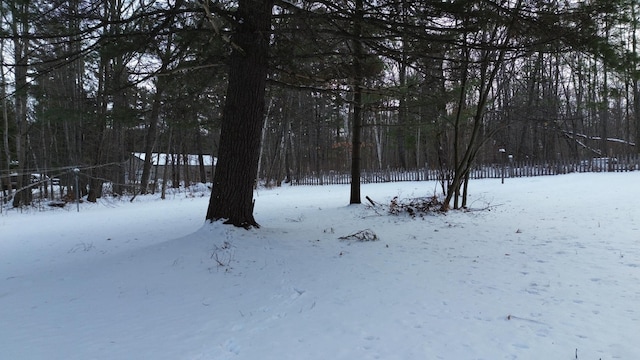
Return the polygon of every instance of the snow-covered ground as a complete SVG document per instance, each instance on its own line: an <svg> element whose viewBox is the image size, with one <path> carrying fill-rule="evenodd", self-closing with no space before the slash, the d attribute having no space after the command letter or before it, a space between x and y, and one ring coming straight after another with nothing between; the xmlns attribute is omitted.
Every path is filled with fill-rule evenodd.
<svg viewBox="0 0 640 360"><path fill-rule="evenodd" d="M29 359L170 359L297 359L577 359L581 360L640 359L640 172L569 175L518 179L473 181L470 187L471 211L415 217L387 215L383 207L348 206L349 186L291 187L257 191L256 218L263 228L249 231L203 221L208 201L207 192L179 193L163 201L154 196L82 204L79 214L74 207L44 211L4 211L0 217L0 359L22 360ZM362 195L387 204L395 195L405 198L432 195L438 188L434 182L363 185ZM339 239L367 229L378 237L377 242Z"/></svg>

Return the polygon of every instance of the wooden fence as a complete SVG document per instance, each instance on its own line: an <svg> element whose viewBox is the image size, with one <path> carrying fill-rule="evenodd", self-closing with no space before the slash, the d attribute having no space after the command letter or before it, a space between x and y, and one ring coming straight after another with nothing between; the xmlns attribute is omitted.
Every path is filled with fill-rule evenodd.
<svg viewBox="0 0 640 360"><path fill-rule="evenodd" d="M501 164L489 164L475 166L470 173L470 178L474 179L497 178L510 178L555 175L581 172L623 172L640 170L640 158L637 154L606 158L595 158L583 160L562 160L538 163L532 161L508 162ZM424 168L411 170L397 169L375 170L362 170L361 175L361 184L374 183L412 181L439 181L450 176L450 172L445 170ZM318 173L314 172L293 181L292 185L318 185L349 184L351 180L351 174L332 171Z"/></svg>

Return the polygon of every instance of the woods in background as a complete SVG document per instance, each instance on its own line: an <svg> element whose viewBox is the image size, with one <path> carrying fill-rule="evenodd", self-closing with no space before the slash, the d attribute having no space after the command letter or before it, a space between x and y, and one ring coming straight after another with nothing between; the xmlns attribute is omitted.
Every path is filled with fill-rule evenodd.
<svg viewBox="0 0 640 360"><path fill-rule="evenodd" d="M238 124L232 117L242 105L225 108L231 84L253 75L239 68L240 79L232 80L234 66L252 50L238 36L246 20L259 5L271 9L266 29L265 89L262 119L249 139L244 129L229 141L234 146L251 148L245 157L259 181L275 185L329 171L356 173L363 170L439 168L444 179L443 191L457 208L473 165L503 163L505 154L517 161L589 160L637 153L640 136L640 72L638 50L639 5L633 0L596 0L577 2L510 0L410 1L406 0L284 1L146 1L106 0L40 1L14 0L0 3L0 90L2 115L0 165L3 187L14 191L14 206L30 204L31 174L43 174L73 186L71 169L79 168L83 177L82 189L90 202L101 196L107 182L116 194L156 191L158 172L152 172L151 154L208 155L228 160L220 134L224 124ZM213 182L211 171L193 173L173 170L171 186L186 182ZM129 165L135 152L147 155L139 173L131 173ZM249 109L250 95L239 101ZM237 12L242 3L249 7L246 13ZM253 177L253 171L234 176Z"/></svg>

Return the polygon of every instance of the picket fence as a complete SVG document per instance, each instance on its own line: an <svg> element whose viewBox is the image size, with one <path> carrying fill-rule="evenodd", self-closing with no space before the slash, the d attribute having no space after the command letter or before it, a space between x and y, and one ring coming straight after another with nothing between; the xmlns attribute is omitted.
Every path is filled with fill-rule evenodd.
<svg viewBox="0 0 640 360"><path fill-rule="evenodd" d="M505 162L504 164L487 164L475 166L470 172L470 179L529 177L589 172L623 172L640 170L640 156L636 154L605 158L595 158L583 160L563 160L544 162L539 163L532 161ZM370 170L362 170L360 179L362 184L373 183L412 181L441 181L443 176L450 177L451 172L446 170L423 168L410 170L400 169ZM351 180L351 173L327 171L325 172L313 172L292 181L292 185L320 185L349 184Z"/></svg>

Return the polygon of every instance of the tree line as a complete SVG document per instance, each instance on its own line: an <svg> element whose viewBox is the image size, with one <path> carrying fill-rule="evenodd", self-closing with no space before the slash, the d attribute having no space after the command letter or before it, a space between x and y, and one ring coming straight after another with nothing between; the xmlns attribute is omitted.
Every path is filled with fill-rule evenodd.
<svg viewBox="0 0 640 360"><path fill-rule="evenodd" d="M449 0L445 1L371 0L314 1L310 0L166 1L127 0L17 1L3 1L0 10L0 93L2 114L0 168L4 184L12 172L19 174L16 188L25 190L31 172L53 176L77 167L89 175L80 187L90 202L100 197L104 182L114 183L114 191L121 194L132 179L124 164L134 152L151 153L209 154L218 158L207 219L224 219L237 226L258 226L252 214L254 186L258 180L276 185L320 171L351 171L351 203L360 203L358 174L361 170L433 168L443 172L446 207L464 207L469 174L475 163L500 162L505 151L518 161L604 158L617 154L638 153L636 145L640 139L640 100L638 42L639 5L633 0L548 1L544 0ZM152 165L148 160L137 182L136 193L148 193ZM30 190L14 194L14 207L30 203Z"/></svg>

